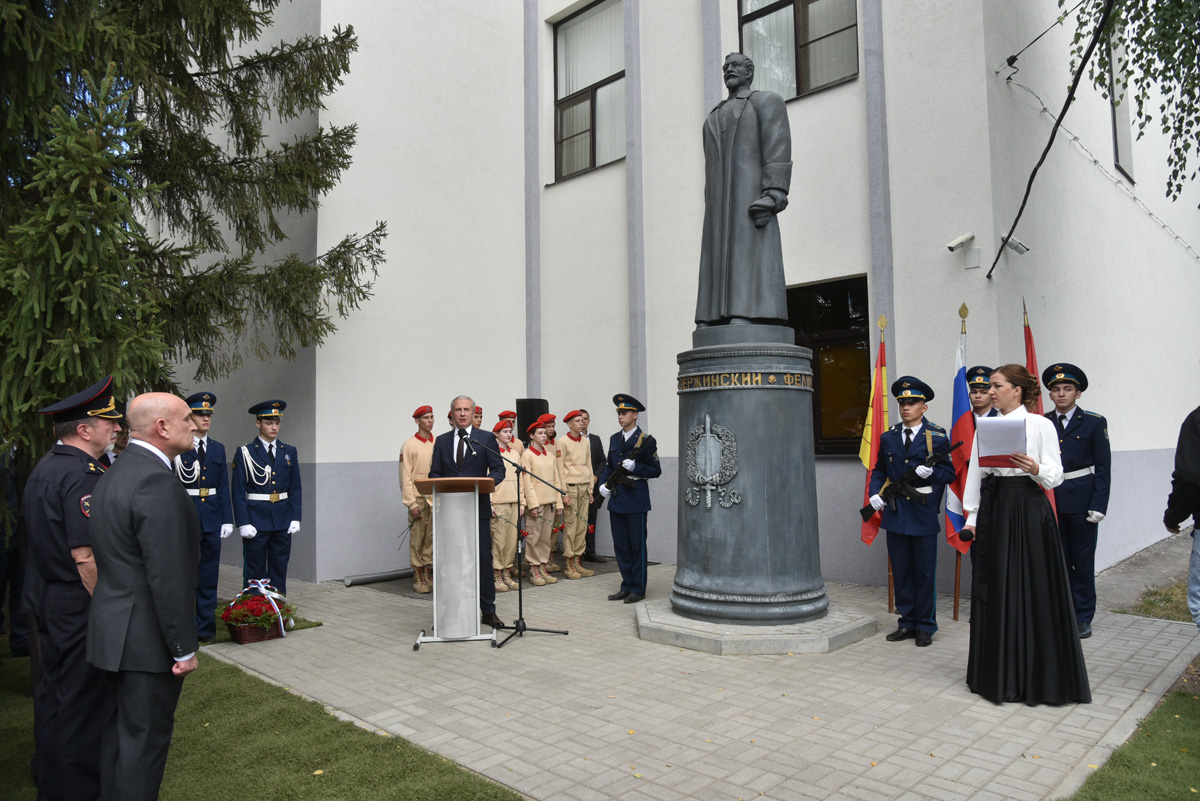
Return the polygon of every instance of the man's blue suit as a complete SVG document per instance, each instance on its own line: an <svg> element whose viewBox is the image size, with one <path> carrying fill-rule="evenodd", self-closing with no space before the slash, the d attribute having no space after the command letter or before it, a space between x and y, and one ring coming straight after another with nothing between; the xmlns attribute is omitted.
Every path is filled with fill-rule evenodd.
<svg viewBox="0 0 1200 801"><path fill-rule="evenodd" d="M496 450L498 445L493 433L470 427L467 435L476 442L474 455L468 447L461 465L456 464L456 451L458 440L458 429L439 435L435 440L429 478L464 477L491 477L497 486L504 480L506 469ZM490 527L491 505L482 498L479 507L479 543L480 609L483 616L495 614L495 585L491 569L492 559L492 547Z"/></svg>
<svg viewBox="0 0 1200 801"><path fill-rule="evenodd" d="M608 502L614 551L622 577L621 591L633 595L645 595L647 580L647 513L651 509L650 494L646 479L658 478L662 472L657 453L657 446L653 436L647 434L636 457L633 455L642 432L637 426L627 440L621 430L611 436L605 468L598 479L597 486L603 485L624 460L632 458L635 464L629 475L636 477L632 485L621 485L614 488Z"/></svg>
<svg viewBox="0 0 1200 801"><path fill-rule="evenodd" d="M1053 422L1058 433L1064 474L1088 468L1095 468L1093 473L1065 480L1054 490L1061 543L1071 584L1077 623L1090 625L1095 613L1095 554L1098 538L1098 523L1089 523L1086 516L1090 510L1106 515L1109 496L1111 468L1111 451L1106 419L1097 413L1084 410L1076 406L1064 430L1059 429L1057 409L1044 415Z"/></svg>
<svg viewBox="0 0 1200 801"><path fill-rule="evenodd" d="M222 525L234 523L229 492L228 465L224 445L210 438L206 442L205 458L198 468L196 481L191 482L183 481L197 512L201 526L199 578L196 590L196 625L197 637L202 640L216 638L215 614L221 545L220 532ZM178 457L183 470L176 469L182 480L183 475L192 475L199 457L197 450L191 450Z"/></svg>
<svg viewBox="0 0 1200 801"><path fill-rule="evenodd" d="M252 525L258 530L255 538L243 541L244 581L266 577L281 593L286 594L286 578L291 546L291 535L286 533L291 521L301 521L302 493L300 467L296 448L278 440L274 441L276 453L273 466L260 438L256 437L247 445L252 460L260 468L271 464L272 472L269 480L260 485L246 472L240 447L235 453L231 496L236 526ZM247 494L269 495L273 493L287 493L287 498L273 503L269 500L248 500Z"/></svg>
<svg viewBox="0 0 1200 801"><path fill-rule="evenodd" d="M913 487L930 487L923 504L900 497L895 499L895 511L886 506L881 513L881 527L887 531L888 552L891 559L895 591L895 606L900 615L899 627L932 634L936 631L936 575L937 535L941 529L940 510L945 486L953 481L955 473L952 461L948 455L936 462L930 478L913 480ZM869 495L880 493L886 478L895 481L930 455L926 439L926 430L930 431L934 453L946 450L950 444L944 430L922 417L923 426L907 449L903 443L904 423L898 423L880 435L878 458L870 477Z"/></svg>

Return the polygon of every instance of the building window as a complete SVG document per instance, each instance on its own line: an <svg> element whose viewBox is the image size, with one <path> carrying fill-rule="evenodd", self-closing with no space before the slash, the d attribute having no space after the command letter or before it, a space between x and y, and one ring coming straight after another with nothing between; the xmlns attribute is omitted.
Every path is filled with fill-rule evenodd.
<svg viewBox="0 0 1200 801"><path fill-rule="evenodd" d="M866 278L852 278L787 289L788 323L795 331L795 343L813 351L812 364L814 383L813 422L816 454L857 454L869 403L872 361L867 324L868 295Z"/></svg>
<svg viewBox="0 0 1200 801"><path fill-rule="evenodd" d="M1127 90L1127 59L1123 45L1114 42L1110 48L1109 59L1109 72L1110 86L1109 97L1112 115L1115 166L1130 182L1134 182L1133 163L1133 137L1130 110L1132 101Z"/></svg>
<svg viewBox="0 0 1200 801"><path fill-rule="evenodd" d="M623 0L601 0L557 24L555 30L555 169L556 181L625 157L625 94Z"/></svg>
<svg viewBox="0 0 1200 801"><path fill-rule="evenodd" d="M776 91L786 99L809 94L856 77L858 73L857 24L857 0L740 0L739 19L742 52L750 57L755 64L754 89Z"/></svg>

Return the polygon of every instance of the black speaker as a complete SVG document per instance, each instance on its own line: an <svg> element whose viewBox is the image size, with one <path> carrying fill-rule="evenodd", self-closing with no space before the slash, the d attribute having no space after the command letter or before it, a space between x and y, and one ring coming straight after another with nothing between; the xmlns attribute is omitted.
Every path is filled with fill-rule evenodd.
<svg viewBox="0 0 1200 801"><path fill-rule="evenodd" d="M517 423L516 435L525 445L529 444L527 428L542 415L548 413L549 409L548 401L540 398L516 399Z"/></svg>

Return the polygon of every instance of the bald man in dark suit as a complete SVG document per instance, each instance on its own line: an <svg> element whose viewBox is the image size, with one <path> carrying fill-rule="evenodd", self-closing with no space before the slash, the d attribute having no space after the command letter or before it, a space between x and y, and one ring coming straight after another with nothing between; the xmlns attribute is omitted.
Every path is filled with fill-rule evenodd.
<svg viewBox="0 0 1200 801"><path fill-rule="evenodd" d="M105 727L101 757L101 801L148 801L158 797L173 729L174 716L184 677L198 666L194 595L198 580L200 525L194 505L172 470L171 460L192 448L194 425L187 403L172 394L152 393L136 397L129 406L130 445L97 485L91 501L91 532L99 577L92 600L87 643L87 658L96 668L111 673L115 691Z"/></svg>

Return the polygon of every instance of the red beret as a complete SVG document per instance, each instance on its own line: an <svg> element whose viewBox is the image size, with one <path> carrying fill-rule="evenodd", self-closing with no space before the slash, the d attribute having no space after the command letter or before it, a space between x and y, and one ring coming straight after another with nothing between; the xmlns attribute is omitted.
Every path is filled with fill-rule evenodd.
<svg viewBox="0 0 1200 801"><path fill-rule="evenodd" d="M556 416L553 414L547 413L538 417L536 421L543 423L553 422L556 420Z"/></svg>
<svg viewBox="0 0 1200 801"><path fill-rule="evenodd" d="M474 411L475 414L482 414L483 410L481 406L475 406Z"/></svg>
<svg viewBox="0 0 1200 801"><path fill-rule="evenodd" d="M527 434L531 435L538 429L544 428L545 426L544 422L539 418L538 420L530 424L527 429Z"/></svg>
<svg viewBox="0 0 1200 801"><path fill-rule="evenodd" d="M505 428L510 428L513 426L513 422L510 420L502 420L493 425L493 432L497 432Z"/></svg>
<svg viewBox="0 0 1200 801"><path fill-rule="evenodd" d="M424 405L419 407L415 410L413 414L413 418L418 418L428 413L433 413L433 407L428 405Z"/></svg>
<svg viewBox="0 0 1200 801"><path fill-rule="evenodd" d="M510 419L515 420L518 416L516 412L507 410L503 411L499 414L499 419Z"/></svg>
<svg viewBox="0 0 1200 801"><path fill-rule="evenodd" d="M569 422L575 417L581 414L581 410L572 410L563 416L564 422Z"/></svg>

